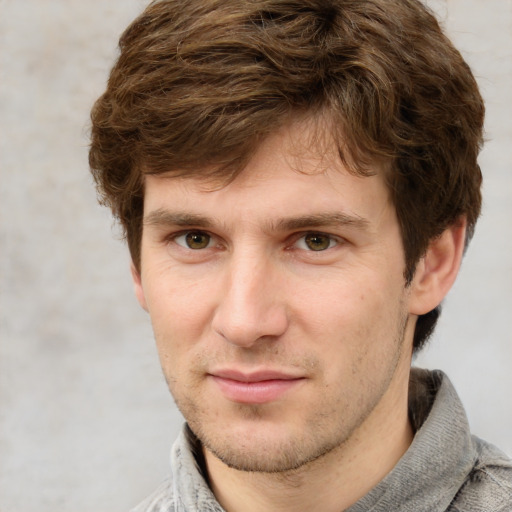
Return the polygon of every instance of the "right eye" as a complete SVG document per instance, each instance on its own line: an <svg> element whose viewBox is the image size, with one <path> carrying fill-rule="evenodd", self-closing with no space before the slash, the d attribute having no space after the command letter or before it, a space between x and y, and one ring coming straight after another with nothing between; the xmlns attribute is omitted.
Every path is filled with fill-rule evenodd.
<svg viewBox="0 0 512 512"><path fill-rule="evenodd" d="M211 236L209 234L202 231L199 231L188 231L178 235L174 237L174 241L179 245L187 249L198 250L209 248L213 245L213 241Z"/></svg>

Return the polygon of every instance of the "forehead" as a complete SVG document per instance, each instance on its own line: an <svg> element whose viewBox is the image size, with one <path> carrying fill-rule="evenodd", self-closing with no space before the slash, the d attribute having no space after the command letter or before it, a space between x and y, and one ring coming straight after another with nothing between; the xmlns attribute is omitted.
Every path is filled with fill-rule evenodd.
<svg viewBox="0 0 512 512"><path fill-rule="evenodd" d="M247 164L234 179L226 183L225 179L214 177L208 169L204 176L199 172L186 176L174 177L172 173L155 176L151 175L146 176L144 216L158 209L172 209L186 211L207 210L218 213L231 211L234 221L243 214L255 219L261 216L282 215L287 212L291 215L306 215L312 212L331 211L347 211L357 215L374 216L389 204L389 196L384 179L385 168L376 164L372 167L370 176L361 176L349 171L340 158L337 144L326 132L322 133L310 123L302 121L290 124L263 140Z"/></svg>

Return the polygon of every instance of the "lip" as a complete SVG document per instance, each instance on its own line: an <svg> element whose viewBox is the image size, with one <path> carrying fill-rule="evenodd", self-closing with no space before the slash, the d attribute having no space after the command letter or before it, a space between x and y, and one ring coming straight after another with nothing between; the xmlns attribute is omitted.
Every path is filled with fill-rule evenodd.
<svg viewBox="0 0 512 512"><path fill-rule="evenodd" d="M281 398L289 391L297 386L305 380L304 377L272 370L265 370L249 372L244 372L231 369L222 369L208 374L225 398L233 402L249 404L262 404L272 402Z"/></svg>

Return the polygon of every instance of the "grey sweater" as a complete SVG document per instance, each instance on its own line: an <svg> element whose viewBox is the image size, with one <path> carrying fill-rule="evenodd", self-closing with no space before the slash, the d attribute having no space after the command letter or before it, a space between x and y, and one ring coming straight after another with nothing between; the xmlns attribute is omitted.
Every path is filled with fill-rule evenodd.
<svg viewBox="0 0 512 512"><path fill-rule="evenodd" d="M411 376L409 399L409 414L416 433L412 444L391 472L373 490L344 512L512 512L512 461L495 447L471 435L464 409L449 379L441 371L430 372L414 369ZM171 449L171 476L148 498L131 512L223 512L208 486L200 468L200 447L198 442L186 425Z"/></svg>

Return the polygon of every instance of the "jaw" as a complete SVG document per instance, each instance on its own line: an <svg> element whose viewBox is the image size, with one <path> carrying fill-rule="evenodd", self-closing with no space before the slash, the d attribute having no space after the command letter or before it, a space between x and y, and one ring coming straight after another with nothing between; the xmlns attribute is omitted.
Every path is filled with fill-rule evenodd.
<svg viewBox="0 0 512 512"><path fill-rule="evenodd" d="M286 457L290 452L279 454L282 462L287 460L286 469L279 471L269 466L264 454L275 453L274 447L265 439L257 439L258 432L241 428L230 441L242 443L250 439L259 445L258 450L250 449L242 458L241 466L230 464L204 445L203 450L212 489L220 504L227 510L243 510L249 512L265 510L304 511L317 509L321 500L323 511L336 511L348 508L367 493L390 472L408 448L414 436L407 415L407 392L402 389L407 387L409 369L404 365L399 365L395 379L390 383L390 390L347 440L341 438L331 446L326 445L323 452L317 452L316 458L303 460L299 467L294 467ZM261 409L255 409L251 418L261 420L261 426L279 433L279 427L262 418ZM250 456L264 455L260 460L266 460L268 466L259 468L247 466ZM390 402L400 406L396 414L389 414L388 406ZM381 430L379 436L374 436L377 428ZM400 388L401 393L394 393L395 388Z"/></svg>

